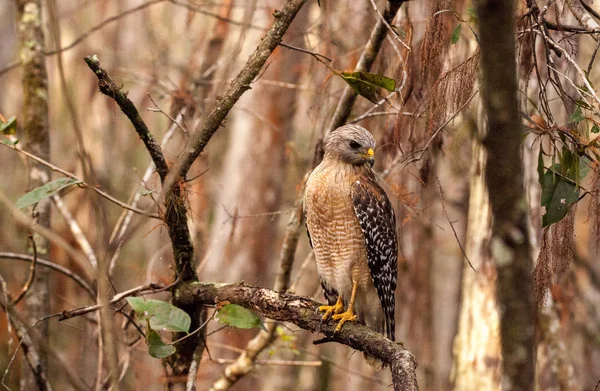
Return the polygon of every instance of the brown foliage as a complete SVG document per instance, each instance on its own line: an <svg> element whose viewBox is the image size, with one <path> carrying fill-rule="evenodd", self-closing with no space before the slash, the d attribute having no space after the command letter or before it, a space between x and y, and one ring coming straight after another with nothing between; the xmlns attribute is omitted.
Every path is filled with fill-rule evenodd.
<svg viewBox="0 0 600 391"><path fill-rule="evenodd" d="M533 274L536 303L539 310L546 300L546 293L552 282L556 282L569 267L574 257L574 227L576 211L576 204L574 204L567 215L560 221L552 225L546 229L542 238L541 248Z"/></svg>

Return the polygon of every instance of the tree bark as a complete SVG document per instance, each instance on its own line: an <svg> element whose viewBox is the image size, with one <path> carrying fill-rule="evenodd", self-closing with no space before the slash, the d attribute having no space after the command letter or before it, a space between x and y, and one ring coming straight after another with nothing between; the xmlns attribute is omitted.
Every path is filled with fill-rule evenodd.
<svg viewBox="0 0 600 391"><path fill-rule="evenodd" d="M489 199L484 177L487 156L484 148L478 140L473 140L473 156L471 170L469 206L467 229L466 253L476 271L466 264L463 268L462 288L458 330L454 344L454 359L452 375L455 390L501 390L502 358L501 354L498 305L496 295L496 271L490 252L489 245L492 223Z"/></svg>
<svg viewBox="0 0 600 391"><path fill-rule="evenodd" d="M486 177L493 217L493 224L491 244L492 255L497 265L498 279L498 300L502 310L500 315L503 362L503 388L513 390L532 390L534 383L534 302L532 294L532 262L528 237L527 206L523 183L522 167L520 154L522 138L521 125L518 109L514 28L514 2L502 0L479 0L477 4L478 22L481 47L481 66L483 81L483 99L487 117L487 134L483 142L488 150Z"/></svg>
<svg viewBox="0 0 600 391"><path fill-rule="evenodd" d="M17 23L20 46L19 52L22 68L23 108L22 116L24 135L24 148L35 155L47 161L50 161L50 140L48 128L48 83L45 59L45 48L44 35L42 27L42 0L16 0L17 12ZM31 290L26 297L27 315L26 322L31 324L50 312L49 279L49 270L45 268L37 268ZM51 176L50 169L38 163L32 163L29 167L29 190L42 185L50 180ZM38 203L33 212L34 221L47 229L50 225L50 199L46 198ZM37 382L29 367L22 365L20 389L35 389ZM44 258L48 257L49 244L48 240L34 232L33 237L38 255ZM39 362L43 367L47 368L47 351L45 346L38 346ZM47 342L49 338L48 322L44 322L37 327L43 341Z"/></svg>
<svg viewBox="0 0 600 391"><path fill-rule="evenodd" d="M354 322L345 324L340 333L333 333L336 326L335 322L324 323L318 309L321 303L301 296L296 296L287 292L276 292L270 289L253 287L242 283L228 284L204 283L189 284L188 289L179 291L178 301L185 305L213 305L225 301L248 308L263 316L279 321L290 322L305 330L322 333L327 337L321 342L338 342L367 353L381 360L390 367L395 391L418 390L415 371L417 365L412 353L404 348L401 343L394 342L367 327Z"/></svg>

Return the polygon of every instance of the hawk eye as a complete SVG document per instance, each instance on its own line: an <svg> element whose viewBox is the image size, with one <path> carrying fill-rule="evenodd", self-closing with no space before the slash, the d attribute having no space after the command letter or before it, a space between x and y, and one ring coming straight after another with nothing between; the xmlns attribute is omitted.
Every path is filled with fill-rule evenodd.
<svg viewBox="0 0 600 391"><path fill-rule="evenodd" d="M362 146L359 143L353 140L350 140L349 144L352 149L358 149Z"/></svg>

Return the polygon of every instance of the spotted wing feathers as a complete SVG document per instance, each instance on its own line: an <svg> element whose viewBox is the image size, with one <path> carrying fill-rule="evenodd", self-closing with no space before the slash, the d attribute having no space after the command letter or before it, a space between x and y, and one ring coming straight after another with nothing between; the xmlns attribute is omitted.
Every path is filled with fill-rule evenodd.
<svg viewBox="0 0 600 391"><path fill-rule="evenodd" d="M384 313L386 334L388 338L395 340L395 291L397 283L397 273L398 243L396 233L396 220L392 206L386 194L374 177L364 177L355 181L352 187L352 198L354 209L365 238L368 264Z"/></svg>

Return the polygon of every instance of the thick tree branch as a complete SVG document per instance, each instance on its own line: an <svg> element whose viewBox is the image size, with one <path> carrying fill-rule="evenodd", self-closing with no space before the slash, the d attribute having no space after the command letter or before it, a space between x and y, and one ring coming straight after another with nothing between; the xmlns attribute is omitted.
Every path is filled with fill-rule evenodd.
<svg viewBox="0 0 600 391"><path fill-rule="evenodd" d="M133 103L128 99L126 94L112 80L106 71L100 67L99 61L94 56L89 56L84 59L89 67L93 70L99 81L100 91L115 100L123 112L130 120L139 136L143 141L152 159L163 184L163 193L165 188L169 189L168 196L160 199L164 206L163 219L167 226L172 246L175 263L176 280L183 285L197 280L193 255L194 251L188 226L187 207L183 183L173 181L170 185L165 183L169 170L160 146L150 132ZM203 350L201 334L196 334L188 339L186 344L182 344L177 353L167 358L173 376L187 375L196 349ZM179 286L175 286L172 304L182 309L188 313L192 320L191 328L196 329L205 321L205 311L200 307L186 307L177 301ZM176 333L173 339L179 339L184 334Z"/></svg>
<svg viewBox="0 0 600 391"><path fill-rule="evenodd" d="M188 289L178 291L179 301L188 305L197 305L216 304L223 301L227 301L250 309L261 315L277 321L290 322L305 330L322 333L326 335L328 341L341 343L374 356L390 366L395 390L418 390L415 371L417 364L412 353L399 344L392 341L365 326L352 322L345 324L339 334L334 334L335 324L331 322L323 323L322 318L318 310L319 303L311 299L299 296L286 292L276 292L271 289L248 286L242 283L228 284L202 283L188 284Z"/></svg>

